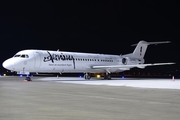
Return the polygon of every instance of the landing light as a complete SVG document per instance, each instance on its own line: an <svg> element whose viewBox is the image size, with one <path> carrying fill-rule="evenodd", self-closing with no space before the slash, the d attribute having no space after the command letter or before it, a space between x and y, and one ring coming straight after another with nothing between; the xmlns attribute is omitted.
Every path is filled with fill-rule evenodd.
<svg viewBox="0 0 180 120"><path fill-rule="evenodd" d="M102 76L98 75L97 74L97 78L100 78Z"/></svg>
<svg viewBox="0 0 180 120"><path fill-rule="evenodd" d="M20 75L21 78L23 75Z"/></svg>
<svg viewBox="0 0 180 120"><path fill-rule="evenodd" d="M124 76L121 77L124 78Z"/></svg>
<svg viewBox="0 0 180 120"><path fill-rule="evenodd" d="M6 74L3 74L3 76L6 76Z"/></svg>

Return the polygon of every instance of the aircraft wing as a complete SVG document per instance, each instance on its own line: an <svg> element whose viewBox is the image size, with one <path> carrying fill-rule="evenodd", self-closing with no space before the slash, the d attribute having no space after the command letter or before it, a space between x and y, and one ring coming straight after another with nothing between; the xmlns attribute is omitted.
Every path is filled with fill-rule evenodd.
<svg viewBox="0 0 180 120"><path fill-rule="evenodd" d="M119 68L121 70L129 70L129 69L137 67L138 68L144 68L148 66L164 65L176 64L174 63L153 63L151 64L141 64L127 65L108 65L102 66L104 65L100 66L92 66L93 69L104 69Z"/></svg>

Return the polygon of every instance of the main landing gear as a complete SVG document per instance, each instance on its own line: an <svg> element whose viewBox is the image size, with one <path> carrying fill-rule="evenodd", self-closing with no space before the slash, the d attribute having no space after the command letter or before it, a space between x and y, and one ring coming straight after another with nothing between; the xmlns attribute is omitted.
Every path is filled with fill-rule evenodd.
<svg viewBox="0 0 180 120"><path fill-rule="evenodd" d="M84 78L89 80L91 77L90 73L85 73Z"/></svg>
<svg viewBox="0 0 180 120"><path fill-rule="evenodd" d="M111 77L110 73L106 72L104 75L104 79L106 79L110 80L111 78Z"/></svg>
<svg viewBox="0 0 180 120"><path fill-rule="evenodd" d="M111 76L110 73L106 72L104 75L104 79L111 80ZM87 80L91 79L91 74L89 73L85 73L84 76L85 79Z"/></svg>

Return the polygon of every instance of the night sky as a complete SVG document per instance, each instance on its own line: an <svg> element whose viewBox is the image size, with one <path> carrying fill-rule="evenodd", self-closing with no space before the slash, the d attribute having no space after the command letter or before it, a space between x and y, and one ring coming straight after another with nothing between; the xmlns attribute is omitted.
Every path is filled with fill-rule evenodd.
<svg viewBox="0 0 180 120"><path fill-rule="evenodd" d="M176 65L146 68L149 70L180 70L179 46L178 40L180 40L180 27L179 23L180 21L179 16L180 6L179 2L173 0L169 1L154 2L150 0L141 2L122 0L105 0L99 1L69 0L61 2L56 0L52 1L20 2L15 1L7 2L0 2L0 35L1 45L0 50L1 52L0 63L12 56L20 50L29 49L38 49L55 50L72 51L92 53L117 54L117 55L130 53L135 49L130 45L137 43L141 40L150 41L171 41L171 44L156 45L148 47L145 57L145 63L166 62L176 62ZM1 65L0 70L4 72L4 68Z"/></svg>

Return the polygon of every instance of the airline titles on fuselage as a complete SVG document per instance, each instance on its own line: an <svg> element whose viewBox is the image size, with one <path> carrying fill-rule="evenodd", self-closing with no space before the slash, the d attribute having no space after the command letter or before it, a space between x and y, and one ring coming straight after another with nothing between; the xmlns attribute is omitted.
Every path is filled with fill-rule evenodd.
<svg viewBox="0 0 180 120"><path fill-rule="evenodd" d="M75 59L74 58L72 55L65 55L53 54L49 54L51 53L47 51L49 55L50 56L44 57L44 61L43 59L44 62L52 61L53 64L55 59L57 61L63 60L61 61L70 60L70 61Z"/></svg>
<svg viewBox="0 0 180 120"><path fill-rule="evenodd" d="M57 54L51 54L51 53L47 51L47 52L49 55L50 56L44 57L43 61L45 62L52 61L50 62L54 63L54 59L56 61L65 61L70 60L68 61L73 61L74 68L75 70L75 61L73 55L69 55ZM49 66L72 66L72 64L53 64L49 64Z"/></svg>

